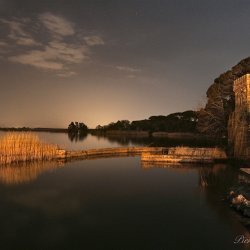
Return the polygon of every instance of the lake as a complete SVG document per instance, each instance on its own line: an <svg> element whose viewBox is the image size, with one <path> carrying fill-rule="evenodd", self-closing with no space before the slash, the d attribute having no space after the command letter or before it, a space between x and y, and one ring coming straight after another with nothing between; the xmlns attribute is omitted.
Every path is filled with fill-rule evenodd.
<svg viewBox="0 0 250 250"><path fill-rule="evenodd" d="M57 163L51 162L24 164L16 166L0 167L0 215L1 219L0 230L1 249L139 249L206 249L210 250L235 249L247 249L250 244L233 244L236 235L243 235L250 240L250 233L240 222L239 216L229 207L228 203L224 200L229 187L238 182L242 177L237 168L226 164L202 165L162 165L142 164L139 157L125 157L78 161L66 163ZM77 149L141 145L153 144L151 141L140 139L131 140L126 138L110 139L88 135L83 140L71 141L67 134L55 133L37 133L41 138L48 142L57 144L64 148L76 150Z"/></svg>

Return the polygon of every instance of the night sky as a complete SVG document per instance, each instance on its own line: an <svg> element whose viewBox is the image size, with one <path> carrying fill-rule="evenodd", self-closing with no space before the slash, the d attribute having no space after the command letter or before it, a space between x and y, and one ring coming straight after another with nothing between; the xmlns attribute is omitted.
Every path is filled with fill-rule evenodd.
<svg viewBox="0 0 250 250"><path fill-rule="evenodd" d="M146 0L142 1L134 0L102 0L98 1L92 0L0 0L0 81L1 85L0 98L0 126L67 127L70 121L82 121L90 127L107 124L121 119L136 120L147 118L152 115L165 115L174 112L196 109L205 98L207 88L219 74L229 69L242 59L250 55L250 0Z"/></svg>

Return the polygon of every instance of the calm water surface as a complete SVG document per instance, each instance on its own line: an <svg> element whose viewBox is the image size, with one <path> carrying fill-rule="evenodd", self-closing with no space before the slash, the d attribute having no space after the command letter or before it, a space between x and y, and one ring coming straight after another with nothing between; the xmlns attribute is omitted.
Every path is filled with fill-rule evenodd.
<svg viewBox="0 0 250 250"><path fill-rule="evenodd" d="M174 166L170 165L155 165L141 164L139 157L129 157L125 158L113 158L79 161L64 164L52 163L37 163L8 167L0 167L0 239L1 249L127 249L216 249L248 249L250 244L236 245L232 243L237 235L244 235L250 239L249 231L240 223L237 215L223 199L229 187L238 181L241 176L237 169L223 164L216 164L211 166L191 165ZM43 137L48 141L74 148L81 146L92 147L115 146L103 138L101 140L90 138L73 144L61 134L47 134L43 133Z"/></svg>
<svg viewBox="0 0 250 250"><path fill-rule="evenodd" d="M124 146L122 143L117 142L117 140L112 140L101 137L94 136L90 134L88 134L81 139L75 139L71 140L67 133L53 133L43 132L39 132L37 133L33 133L39 136L45 142L59 145L61 148L69 150L81 150L93 148L101 148L112 147L129 146L138 145L137 143L133 143L127 140ZM1 132L0 130L0 137L5 135L7 133L5 132ZM142 143L143 145L144 143L145 139Z"/></svg>

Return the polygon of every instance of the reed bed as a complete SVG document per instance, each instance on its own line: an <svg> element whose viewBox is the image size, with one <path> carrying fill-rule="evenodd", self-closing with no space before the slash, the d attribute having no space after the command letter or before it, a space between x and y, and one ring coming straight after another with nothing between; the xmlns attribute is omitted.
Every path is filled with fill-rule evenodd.
<svg viewBox="0 0 250 250"><path fill-rule="evenodd" d="M14 133L9 133L4 136L0 140L0 164L6 164L24 162L28 161L43 160L50 160L56 157L58 149L58 146L45 143L39 139L37 135L31 133L23 132L19 133L13 132Z"/></svg>

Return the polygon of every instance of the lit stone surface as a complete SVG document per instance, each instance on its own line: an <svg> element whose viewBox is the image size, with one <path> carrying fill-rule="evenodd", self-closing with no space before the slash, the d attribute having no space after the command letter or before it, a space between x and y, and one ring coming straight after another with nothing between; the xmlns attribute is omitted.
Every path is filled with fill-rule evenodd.
<svg viewBox="0 0 250 250"><path fill-rule="evenodd" d="M234 81L235 103L235 111L231 115L229 119L228 130L228 137L234 157L244 159L250 159L250 127L249 123L250 113L250 74L246 74L239 78Z"/></svg>

